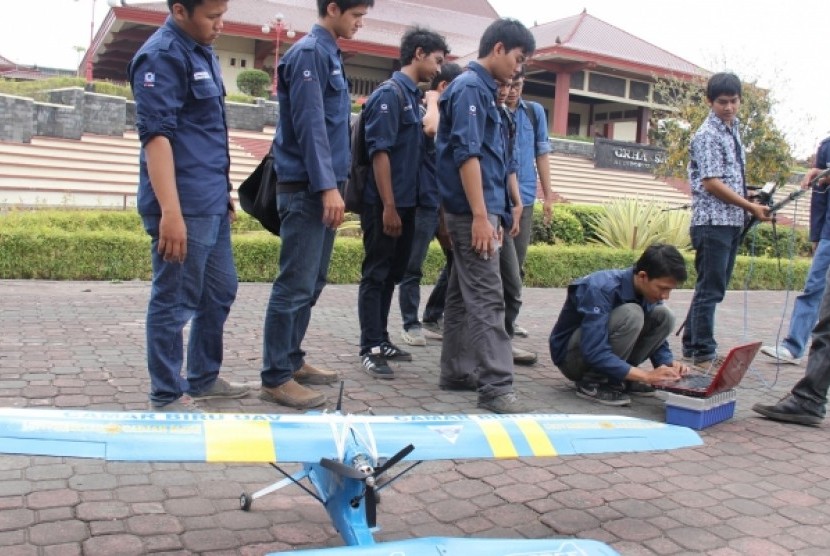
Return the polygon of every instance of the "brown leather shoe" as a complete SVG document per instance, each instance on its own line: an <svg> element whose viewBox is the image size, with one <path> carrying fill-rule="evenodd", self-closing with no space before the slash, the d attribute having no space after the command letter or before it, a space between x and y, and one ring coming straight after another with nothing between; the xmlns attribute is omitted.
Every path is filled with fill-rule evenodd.
<svg viewBox="0 0 830 556"><path fill-rule="evenodd" d="M325 385L334 383L338 381L339 377L337 372L320 369L313 366L305 362L302 367L293 374L293 378L298 384L317 385Z"/></svg>
<svg viewBox="0 0 830 556"><path fill-rule="evenodd" d="M299 384L295 380L291 379L281 385L276 387L271 387L261 386L259 398L264 401L298 409L306 409L316 407L322 405L326 402L326 396Z"/></svg>

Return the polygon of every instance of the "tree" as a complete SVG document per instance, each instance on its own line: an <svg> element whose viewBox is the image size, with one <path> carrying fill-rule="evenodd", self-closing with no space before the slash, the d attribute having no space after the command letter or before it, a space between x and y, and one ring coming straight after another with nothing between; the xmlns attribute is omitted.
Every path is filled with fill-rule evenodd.
<svg viewBox="0 0 830 556"><path fill-rule="evenodd" d="M708 116L709 108L705 98L706 76L691 82L686 82L675 79L662 79L655 86L655 93L661 103L669 108L664 111L655 111L654 117L658 124L650 129L651 138L655 145L667 149L666 160L656 170L656 175L686 178L689 158L689 146L692 135ZM740 132L747 156L746 181L748 185L762 185L767 182L773 182L780 186L786 182L791 173L792 156L790 147L770 115L773 102L768 91L757 86L755 82L743 84L741 108L738 116L741 123Z"/></svg>
<svg viewBox="0 0 830 556"><path fill-rule="evenodd" d="M237 86L240 91L255 97L267 97L271 80L270 76L264 71L257 69L253 69L240 72L237 78Z"/></svg>

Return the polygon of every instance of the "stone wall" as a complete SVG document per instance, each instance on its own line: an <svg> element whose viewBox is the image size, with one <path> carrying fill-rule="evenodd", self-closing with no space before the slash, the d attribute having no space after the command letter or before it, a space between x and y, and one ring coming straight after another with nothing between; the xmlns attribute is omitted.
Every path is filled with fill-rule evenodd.
<svg viewBox="0 0 830 556"><path fill-rule="evenodd" d="M584 157L594 159L594 147L593 143L554 138L550 138L550 142L553 153Z"/></svg>
<svg viewBox="0 0 830 556"><path fill-rule="evenodd" d="M33 117L34 105L34 101L29 98L19 97L8 95L0 95L0 141L16 142L23 143L30 143L31 139L34 134L34 121Z"/></svg>
<svg viewBox="0 0 830 556"><path fill-rule="evenodd" d="M34 106L35 135L78 140L83 136L83 123L82 112L73 107L61 104L42 103L36 102Z"/></svg>
<svg viewBox="0 0 830 556"><path fill-rule="evenodd" d="M88 92L84 94L83 117L85 132L100 135L123 136L126 114L126 98Z"/></svg>

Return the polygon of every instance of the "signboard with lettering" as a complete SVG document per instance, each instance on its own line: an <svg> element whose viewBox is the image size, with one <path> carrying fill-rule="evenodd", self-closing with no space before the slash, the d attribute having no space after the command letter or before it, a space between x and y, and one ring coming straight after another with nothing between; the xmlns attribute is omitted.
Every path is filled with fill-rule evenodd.
<svg viewBox="0 0 830 556"><path fill-rule="evenodd" d="M657 165L665 161L666 154L664 149L656 147L635 143L596 138L594 144L594 151L595 167L652 173Z"/></svg>

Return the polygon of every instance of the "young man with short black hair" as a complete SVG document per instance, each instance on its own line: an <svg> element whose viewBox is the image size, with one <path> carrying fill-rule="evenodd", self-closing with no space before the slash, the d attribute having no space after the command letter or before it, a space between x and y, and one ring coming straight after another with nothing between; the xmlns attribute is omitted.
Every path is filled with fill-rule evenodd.
<svg viewBox="0 0 830 556"><path fill-rule="evenodd" d="M535 49L535 39L526 27L516 20L501 19L492 23L482 36L477 60L469 64L468 70L453 81L439 100L440 121L436 139L438 180L447 228L452 239L454 262L447 291L439 385L448 390L477 390L479 407L498 413L515 413L527 410L516 398L513 387L513 364L510 339L505 329L504 299L498 251L503 232L502 219L508 210L507 196L508 152L501 115L496 103L498 83L509 80Z"/></svg>
<svg viewBox="0 0 830 556"><path fill-rule="evenodd" d="M410 258L418 197L418 180L425 153L424 137L420 112L421 96L418 83L431 81L438 73L449 49L444 38L435 32L417 26L407 29L401 40L401 70L394 72L390 80L372 93L364 105L365 139L368 157L372 162L372 171L368 174L361 217L364 251L358 295L358 315L361 329L360 352L362 369L375 378L394 379L394 373L387 360L412 360L412 355L391 342L388 331L388 319L395 286L403 278Z"/></svg>
<svg viewBox="0 0 830 556"><path fill-rule="evenodd" d="M325 286L336 230L344 219L345 205L340 190L348 177L350 167L349 130L352 103L337 39L351 39L363 25L363 19L375 0L317 0L318 22L281 57L278 69L278 94L280 117L272 148L278 179L277 207L281 218L281 242L279 272L274 282L266 313L263 334L263 358L260 397L264 401L299 409L323 406L327 397L304 385L328 384L339 380L336 372L317 368L307 363L301 346L311 318L311 311Z"/></svg>
<svg viewBox="0 0 830 556"><path fill-rule="evenodd" d="M235 216L231 198L229 145L224 101L225 91L218 60L211 46L222 31L228 0L167 0L170 13L164 24L143 44L129 65L128 73L136 105L136 126L141 143L140 176L137 203L143 224L152 241L152 284L146 322L147 360L151 383L149 398L151 409L166 411L194 411L192 400L245 397L249 387L228 382L218 375L223 359L223 328L237 292L237 275L230 242L230 225ZM186 377L180 376L184 362L182 333L189 320L191 324L188 346Z"/></svg>
<svg viewBox="0 0 830 556"><path fill-rule="evenodd" d="M677 380L687 369L686 365L674 360L667 338L674 324L674 315L663 303L674 289L686 281L687 275L684 258L675 247L667 244L654 244L646 249L634 266L626 269L597 271L569 284L566 300L551 333L549 343L552 360L564 375L575 383L577 396L605 405L619 406L631 404L628 393L653 395L654 391L648 384L666 380ZM638 366L647 359L651 360L653 371Z"/></svg>

